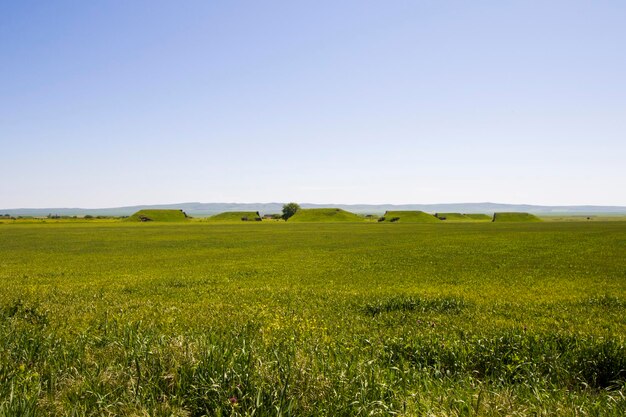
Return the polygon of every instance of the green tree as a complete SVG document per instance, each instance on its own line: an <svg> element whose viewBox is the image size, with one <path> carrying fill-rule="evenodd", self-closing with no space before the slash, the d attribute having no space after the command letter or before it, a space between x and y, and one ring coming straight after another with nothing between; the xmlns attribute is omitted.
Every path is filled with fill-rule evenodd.
<svg viewBox="0 0 626 417"><path fill-rule="evenodd" d="M300 208L298 204L294 202L289 202L291 203L284 204L282 210L282 219L287 220L295 214Z"/></svg>

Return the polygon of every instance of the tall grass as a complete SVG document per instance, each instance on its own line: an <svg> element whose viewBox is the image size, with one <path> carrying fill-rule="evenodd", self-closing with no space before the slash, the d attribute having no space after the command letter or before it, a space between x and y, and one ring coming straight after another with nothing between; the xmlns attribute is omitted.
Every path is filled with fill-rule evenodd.
<svg viewBox="0 0 626 417"><path fill-rule="evenodd" d="M0 295L0 415L298 416L415 415L473 416L520 415L626 415L626 366L624 306L626 283L619 244L626 235L626 225L617 222L610 224L535 224L381 225L197 224L179 225L11 225L3 229L0 240L5 256L0 261L0 277L4 290Z"/></svg>

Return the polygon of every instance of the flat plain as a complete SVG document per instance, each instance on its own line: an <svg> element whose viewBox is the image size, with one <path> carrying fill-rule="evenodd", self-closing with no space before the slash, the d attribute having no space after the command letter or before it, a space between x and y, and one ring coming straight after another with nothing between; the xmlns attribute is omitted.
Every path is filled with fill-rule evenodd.
<svg viewBox="0 0 626 417"><path fill-rule="evenodd" d="M513 415L626 415L626 222L453 223L435 224L250 222L245 224L94 222L71 221L41 224L0 223L0 415L181 415L287 415L308 416L405 415L480 416Z"/></svg>

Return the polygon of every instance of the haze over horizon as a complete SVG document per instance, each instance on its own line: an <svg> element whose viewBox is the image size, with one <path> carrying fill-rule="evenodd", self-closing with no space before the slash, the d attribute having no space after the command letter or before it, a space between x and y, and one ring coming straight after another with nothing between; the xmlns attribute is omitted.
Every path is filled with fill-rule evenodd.
<svg viewBox="0 0 626 417"><path fill-rule="evenodd" d="M626 210L626 206L620 205L596 205L592 204L568 205L550 205L527 203L486 202L446 202L434 203L430 202L422 203L352 203L330 202L309 202L306 201L298 203L305 206L310 205L329 207L354 206L434 206L461 205L478 205L482 204L489 205L522 206L551 207L583 207L587 206L600 207L618 207ZM140 207L190 205L194 204L207 205L263 205L284 204L288 201L258 202L183 202L161 203L143 203L127 205L94 207L76 206L9 207L0 207L0 210L11 210L30 209L37 210L60 209L83 209L87 210L108 209L115 209L127 207Z"/></svg>
<svg viewBox="0 0 626 417"><path fill-rule="evenodd" d="M0 208L72 207L97 208L191 202L287 202L354 204L417 204L491 202L517 204L626 206L626 54L622 52L626 34L626 3L569 1L539 2L347 2L283 3L190 1L183 5L159 1L93 3L26 1L0 4Z"/></svg>

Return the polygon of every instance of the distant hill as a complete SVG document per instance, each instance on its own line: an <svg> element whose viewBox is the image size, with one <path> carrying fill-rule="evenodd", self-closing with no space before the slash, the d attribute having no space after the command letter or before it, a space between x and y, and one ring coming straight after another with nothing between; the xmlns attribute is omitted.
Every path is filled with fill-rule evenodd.
<svg viewBox="0 0 626 417"><path fill-rule="evenodd" d="M225 212L212 216L207 219L210 221L212 221L221 222L219 221L228 222L257 221L257 218L260 222L261 217L258 211L235 211L231 212Z"/></svg>
<svg viewBox="0 0 626 417"><path fill-rule="evenodd" d="M384 213L384 216L379 220L386 222L397 222L406 223L410 222L415 223L436 223L441 221L432 215L421 211L388 211Z"/></svg>
<svg viewBox="0 0 626 417"><path fill-rule="evenodd" d="M481 203L423 204L406 204L402 205L384 204L371 205L367 204L315 204L303 203L299 205L303 208L340 208L353 213L382 215L386 211L422 211L430 213L479 213L491 215L496 212L524 212L541 215L556 214L563 215L626 214L626 206L594 206L590 205L570 206L551 206L502 204L485 202ZM128 216L140 210L147 209L170 209L183 210L191 216L204 217L224 212L242 211L249 212L258 211L262 214L281 212L283 203L204 203L192 202L190 203L146 205L111 208L88 209L78 208L34 208L0 209L0 215L45 217L50 214L54 215L69 216L99 215L108 216Z"/></svg>
<svg viewBox="0 0 626 417"><path fill-rule="evenodd" d="M499 212L494 214L493 219L494 222L537 222L542 221L538 217L534 215L529 213L517 212Z"/></svg>
<svg viewBox="0 0 626 417"><path fill-rule="evenodd" d="M288 219L288 222L360 222L364 221L364 218L350 212L337 208L318 208L314 209L299 209L292 217Z"/></svg>
<svg viewBox="0 0 626 417"><path fill-rule="evenodd" d="M140 210L135 213L126 219L126 221L147 222L153 221L160 222L178 222L187 220L187 215L181 210L176 210L158 209L150 210L146 209L144 210Z"/></svg>

